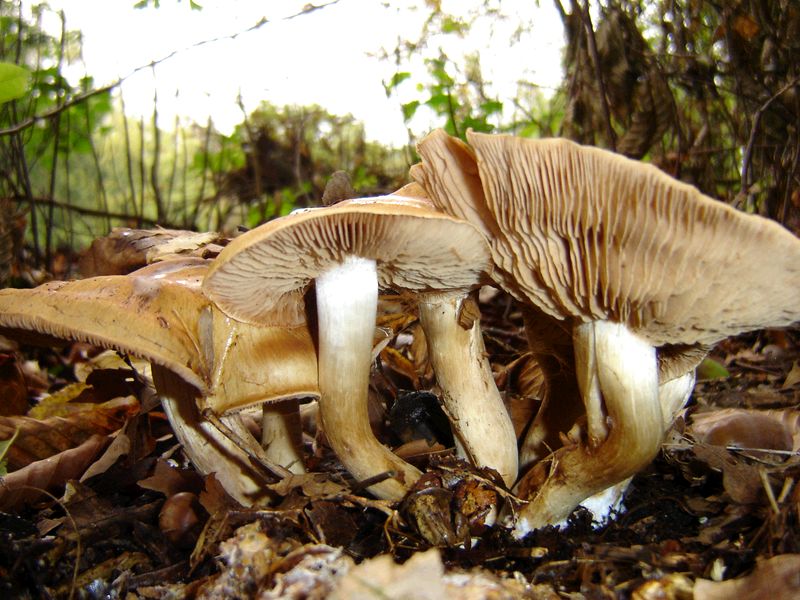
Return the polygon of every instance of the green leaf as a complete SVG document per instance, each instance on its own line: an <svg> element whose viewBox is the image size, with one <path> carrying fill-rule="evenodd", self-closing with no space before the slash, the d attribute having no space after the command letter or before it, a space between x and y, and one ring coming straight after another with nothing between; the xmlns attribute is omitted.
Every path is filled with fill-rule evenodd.
<svg viewBox="0 0 800 600"><path fill-rule="evenodd" d="M14 433L9 440L0 441L0 477L7 475L6 454L18 435L19 431L18 427L14 432Z"/></svg>
<svg viewBox="0 0 800 600"><path fill-rule="evenodd" d="M503 108L503 103L499 101L493 100L488 101L484 102L479 107L486 116L497 113L501 113Z"/></svg>
<svg viewBox="0 0 800 600"><path fill-rule="evenodd" d="M442 33L448 34L451 33L455 33L459 35L463 35L467 30L468 26L463 22L449 16L444 19L441 26Z"/></svg>
<svg viewBox="0 0 800 600"><path fill-rule="evenodd" d="M449 87L454 85L454 81L442 66L436 66L431 69L431 74L437 81L440 85Z"/></svg>
<svg viewBox="0 0 800 600"><path fill-rule="evenodd" d="M411 77L411 72L397 72L393 74L393 75L388 85L388 89L393 89L397 87L404 81Z"/></svg>
<svg viewBox="0 0 800 600"><path fill-rule="evenodd" d="M413 101L406 103L402 105L402 109L404 121L408 121L412 119L418 108L421 102L414 100Z"/></svg>
<svg viewBox="0 0 800 600"><path fill-rule="evenodd" d="M0 62L0 103L6 102L23 97L28 90L31 76L29 70L12 63Z"/></svg>
<svg viewBox="0 0 800 600"><path fill-rule="evenodd" d="M461 128L465 131L468 129L472 129L477 132L488 133L494 131L494 126L489 123L482 117L477 118L469 116L462 121Z"/></svg>
<svg viewBox="0 0 800 600"><path fill-rule="evenodd" d="M427 105L439 114L443 114L448 112L452 99L450 94L439 93L431 96L425 103Z"/></svg>
<svg viewBox="0 0 800 600"><path fill-rule="evenodd" d="M710 357L706 357L697 368L696 376L698 380L708 380L723 379L729 377L730 375L729 371L720 363Z"/></svg>

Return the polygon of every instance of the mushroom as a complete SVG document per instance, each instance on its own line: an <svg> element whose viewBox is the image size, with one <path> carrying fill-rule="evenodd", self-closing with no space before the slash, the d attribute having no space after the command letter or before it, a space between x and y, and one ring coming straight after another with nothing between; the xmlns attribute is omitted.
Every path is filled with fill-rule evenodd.
<svg viewBox="0 0 800 600"><path fill-rule="evenodd" d="M458 318L469 290L478 285L490 259L485 242L473 226L433 210L426 201L410 198L406 189L395 195L345 201L330 207L304 210L270 222L238 237L222 252L204 281L204 290L223 309L236 318L256 322L269 321L283 304L294 310L313 279L315 286L319 344L318 349L321 421L331 447L348 470L360 482L389 472L390 478L368 486L370 492L384 499L399 500L421 473L394 455L373 436L367 416L367 397L378 288L413 291L419 293L420 310L444 404L463 451L479 464L493 467L510 483L517 475L517 453L513 427L486 360L477 319L459 326Z"/></svg>
<svg viewBox="0 0 800 600"><path fill-rule="evenodd" d="M467 133L470 146L436 131L418 145L423 162L411 171L439 209L474 223L489 239L495 264L494 281L533 310L532 331L538 318L561 322L572 337L577 384L586 415L585 432L552 455L549 474L539 488L538 469L532 469L516 488L536 494L518 517L516 533L563 520L583 499L628 478L650 462L658 451L667 423L692 388L692 369L705 347L731 335L768 326L784 326L800 319L800 241L775 222L734 210L652 167L609 152L559 139L529 140L508 136ZM659 373L674 375L672 383L659 378Z"/></svg>
<svg viewBox="0 0 800 600"><path fill-rule="evenodd" d="M214 472L229 494L246 505L263 493L260 478L250 465L248 455L200 415L204 409L223 416L263 402L296 401L299 397L317 396L316 359L311 336L302 322L290 327L259 327L234 321L219 311L200 291L200 283L210 261L196 258L162 261L124 276L103 276L68 282L52 282L30 290L0 289L0 331L19 338L40 341L49 339L80 340L140 356L151 361L154 381L169 420L193 463L203 474ZM267 459L285 468L302 469L302 461L297 444L291 441L298 432L285 423L280 411L265 420L277 442L266 449ZM246 431L236 413L222 420L232 430L242 433ZM274 429L285 430L276 436Z"/></svg>

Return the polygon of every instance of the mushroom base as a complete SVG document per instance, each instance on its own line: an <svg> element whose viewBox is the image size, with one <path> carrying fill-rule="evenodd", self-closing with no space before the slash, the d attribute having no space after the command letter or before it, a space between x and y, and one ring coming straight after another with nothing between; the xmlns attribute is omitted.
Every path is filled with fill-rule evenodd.
<svg viewBox="0 0 800 600"><path fill-rule="evenodd" d="M658 368L655 349L622 325L605 321L596 321L576 326L574 330L576 372L587 415L586 435L578 442L560 449L549 458L549 473L544 463L539 463L521 479L516 488L518 495L532 500L520 512L515 527L515 535L521 537L531 530L562 521L585 499L625 480L651 462L659 450L665 429L658 389Z"/></svg>

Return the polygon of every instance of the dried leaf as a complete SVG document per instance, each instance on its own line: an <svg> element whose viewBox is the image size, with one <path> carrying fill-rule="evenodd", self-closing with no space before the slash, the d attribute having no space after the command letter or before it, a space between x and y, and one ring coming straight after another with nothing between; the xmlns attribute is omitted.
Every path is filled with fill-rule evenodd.
<svg viewBox="0 0 800 600"><path fill-rule="evenodd" d="M187 231L163 229L139 230L124 228L116 228L108 236L96 239L81 257L79 269L84 277L103 275L123 275L153 262L178 255L184 255L200 252L203 247L218 241L221 237L215 233L200 233Z"/></svg>
<svg viewBox="0 0 800 600"><path fill-rule="evenodd" d="M383 349L380 354L381 360L385 368L392 371L409 380L415 389L419 389L419 376L414 364L399 351L390 346Z"/></svg>
<svg viewBox="0 0 800 600"><path fill-rule="evenodd" d="M790 371L787 375L782 386L782 389L786 389L796 385L800 382L800 361L795 361Z"/></svg>
<svg viewBox="0 0 800 600"><path fill-rule="evenodd" d="M15 429L20 429L19 437L8 453L8 464L12 471L80 445L95 434L105 435L119 429L126 419L138 412L138 401L133 396L123 398L119 398L97 405L88 405L66 417L52 417L41 420L29 417L0 417L0 438L8 438Z"/></svg>
<svg viewBox="0 0 800 600"><path fill-rule="evenodd" d="M733 501L742 504L749 504L754 503L764 497L763 483L758 468L735 456L725 449L705 444L696 444L692 450L699 461L706 463L710 468L723 472L723 486Z"/></svg>
<svg viewBox="0 0 800 600"><path fill-rule="evenodd" d="M749 409L729 408L694 414L686 432L692 435L698 441L716 446L750 449L776 450L785 452L793 450L793 431L790 430L788 421L784 421L783 411L769 411Z"/></svg>
<svg viewBox="0 0 800 600"><path fill-rule="evenodd" d="M156 464L153 475L138 482L139 487L163 493L165 496L170 497L181 492L190 492L199 494L202 488L202 482L199 478L194 470L188 470L179 468L172 465L165 459L159 459Z"/></svg>
<svg viewBox="0 0 800 600"><path fill-rule="evenodd" d="M314 499L332 496L348 492L347 488L331 480L328 475L317 473L309 473L305 474L292 474L284 478L278 482L267 487L276 493L281 496L287 496L291 491L299 488L305 496Z"/></svg>
<svg viewBox="0 0 800 600"><path fill-rule="evenodd" d="M33 463L4 477L0 483L0 510L12 510L41 498L42 490L55 491L69 480L78 478L93 461L107 443L108 437L100 435L93 435L77 447Z"/></svg>
<svg viewBox="0 0 800 600"><path fill-rule="evenodd" d="M114 465L121 456L125 456L129 454L131 447L130 438L122 431L114 437L110 445L105 451L84 473L80 479L81 483L97 475L105 473L110 467Z"/></svg>
<svg viewBox="0 0 800 600"><path fill-rule="evenodd" d="M73 589L87 589L94 581L110 581L121 573L134 571L141 572L146 572L152 569L151 560L144 552L124 552L118 556L111 558L93 566L80 574L75 582L70 581L56 589L56 597L67 597Z"/></svg>
<svg viewBox="0 0 800 600"><path fill-rule="evenodd" d="M2 352L0 356L0 399L0 414L5 416L24 415L28 410L28 391L24 375L18 363L14 354Z"/></svg>
<svg viewBox="0 0 800 600"><path fill-rule="evenodd" d="M733 18L732 27L733 31L745 40L750 41L758 34L760 27L753 17L746 15L738 15Z"/></svg>
<svg viewBox="0 0 800 600"><path fill-rule="evenodd" d="M359 524L353 516L352 511L348 511L342 504L323 500L316 500L305 511L320 541L334 546L345 547L352 543L359 530Z"/></svg>
<svg viewBox="0 0 800 600"><path fill-rule="evenodd" d="M382 555L366 561L353 568L339 581L330 597L333 600L387 600L391 599L416 600L438 600L449 597L443 578L444 568L438 550L432 549L428 551L415 554L403 565L396 564L390 555Z"/></svg>
<svg viewBox="0 0 800 600"><path fill-rule="evenodd" d="M702 579L696 581L694 589L694 600L727 600L733 598L740 600L759 600L768 598L772 600L792 600L800 597L800 554L787 554L773 557L767 560L760 560L753 571L749 575L726 581L718 582Z"/></svg>

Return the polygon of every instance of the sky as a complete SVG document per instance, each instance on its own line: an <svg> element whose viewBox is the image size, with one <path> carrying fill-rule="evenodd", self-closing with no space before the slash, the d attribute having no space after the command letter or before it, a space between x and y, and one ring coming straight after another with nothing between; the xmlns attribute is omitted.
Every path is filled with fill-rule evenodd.
<svg viewBox="0 0 800 600"><path fill-rule="evenodd" d="M48 0L52 9L64 11L67 28L83 32L83 64L74 65L66 76L76 79L88 72L99 86L111 82L176 51L173 57L126 79L121 89L129 115L151 115L156 90L161 125L169 128L177 114L184 121L205 124L210 114L218 130L228 132L244 118L236 98L240 97L248 113L264 100L277 104L321 105L333 114L351 114L364 123L368 139L401 146L409 140L400 108L401 103L420 97L412 83L387 99L382 82L389 80L396 67L375 57L381 48L393 49L397 40L418 37L426 12L413 10L414 1L341 0L327 7L291 19L308 3L291 0L198 0L203 10L190 10L187 0L161 0L160 8L134 9L135 0ZM485 21L475 26L465 41L446 40L448 56L455 57L466 48L479 50L483 75L500 98L513 97L518 79L534 82L546 89L555 87L561 79L560 54L564 31L551 3L545 2L539 7L531 0L503 0L503 10L521 18L534 19L534 29L516 44L508 42L519 19ZM443 9L458 12L482 0L442 0ZM198 46L200 42L244 32L265 17L269 22L253 31ZM60 25L54 17L45 25L55 33ZM425 72L420 60L411 72ZM330 0L314 0L317 6Z"/></svg>

